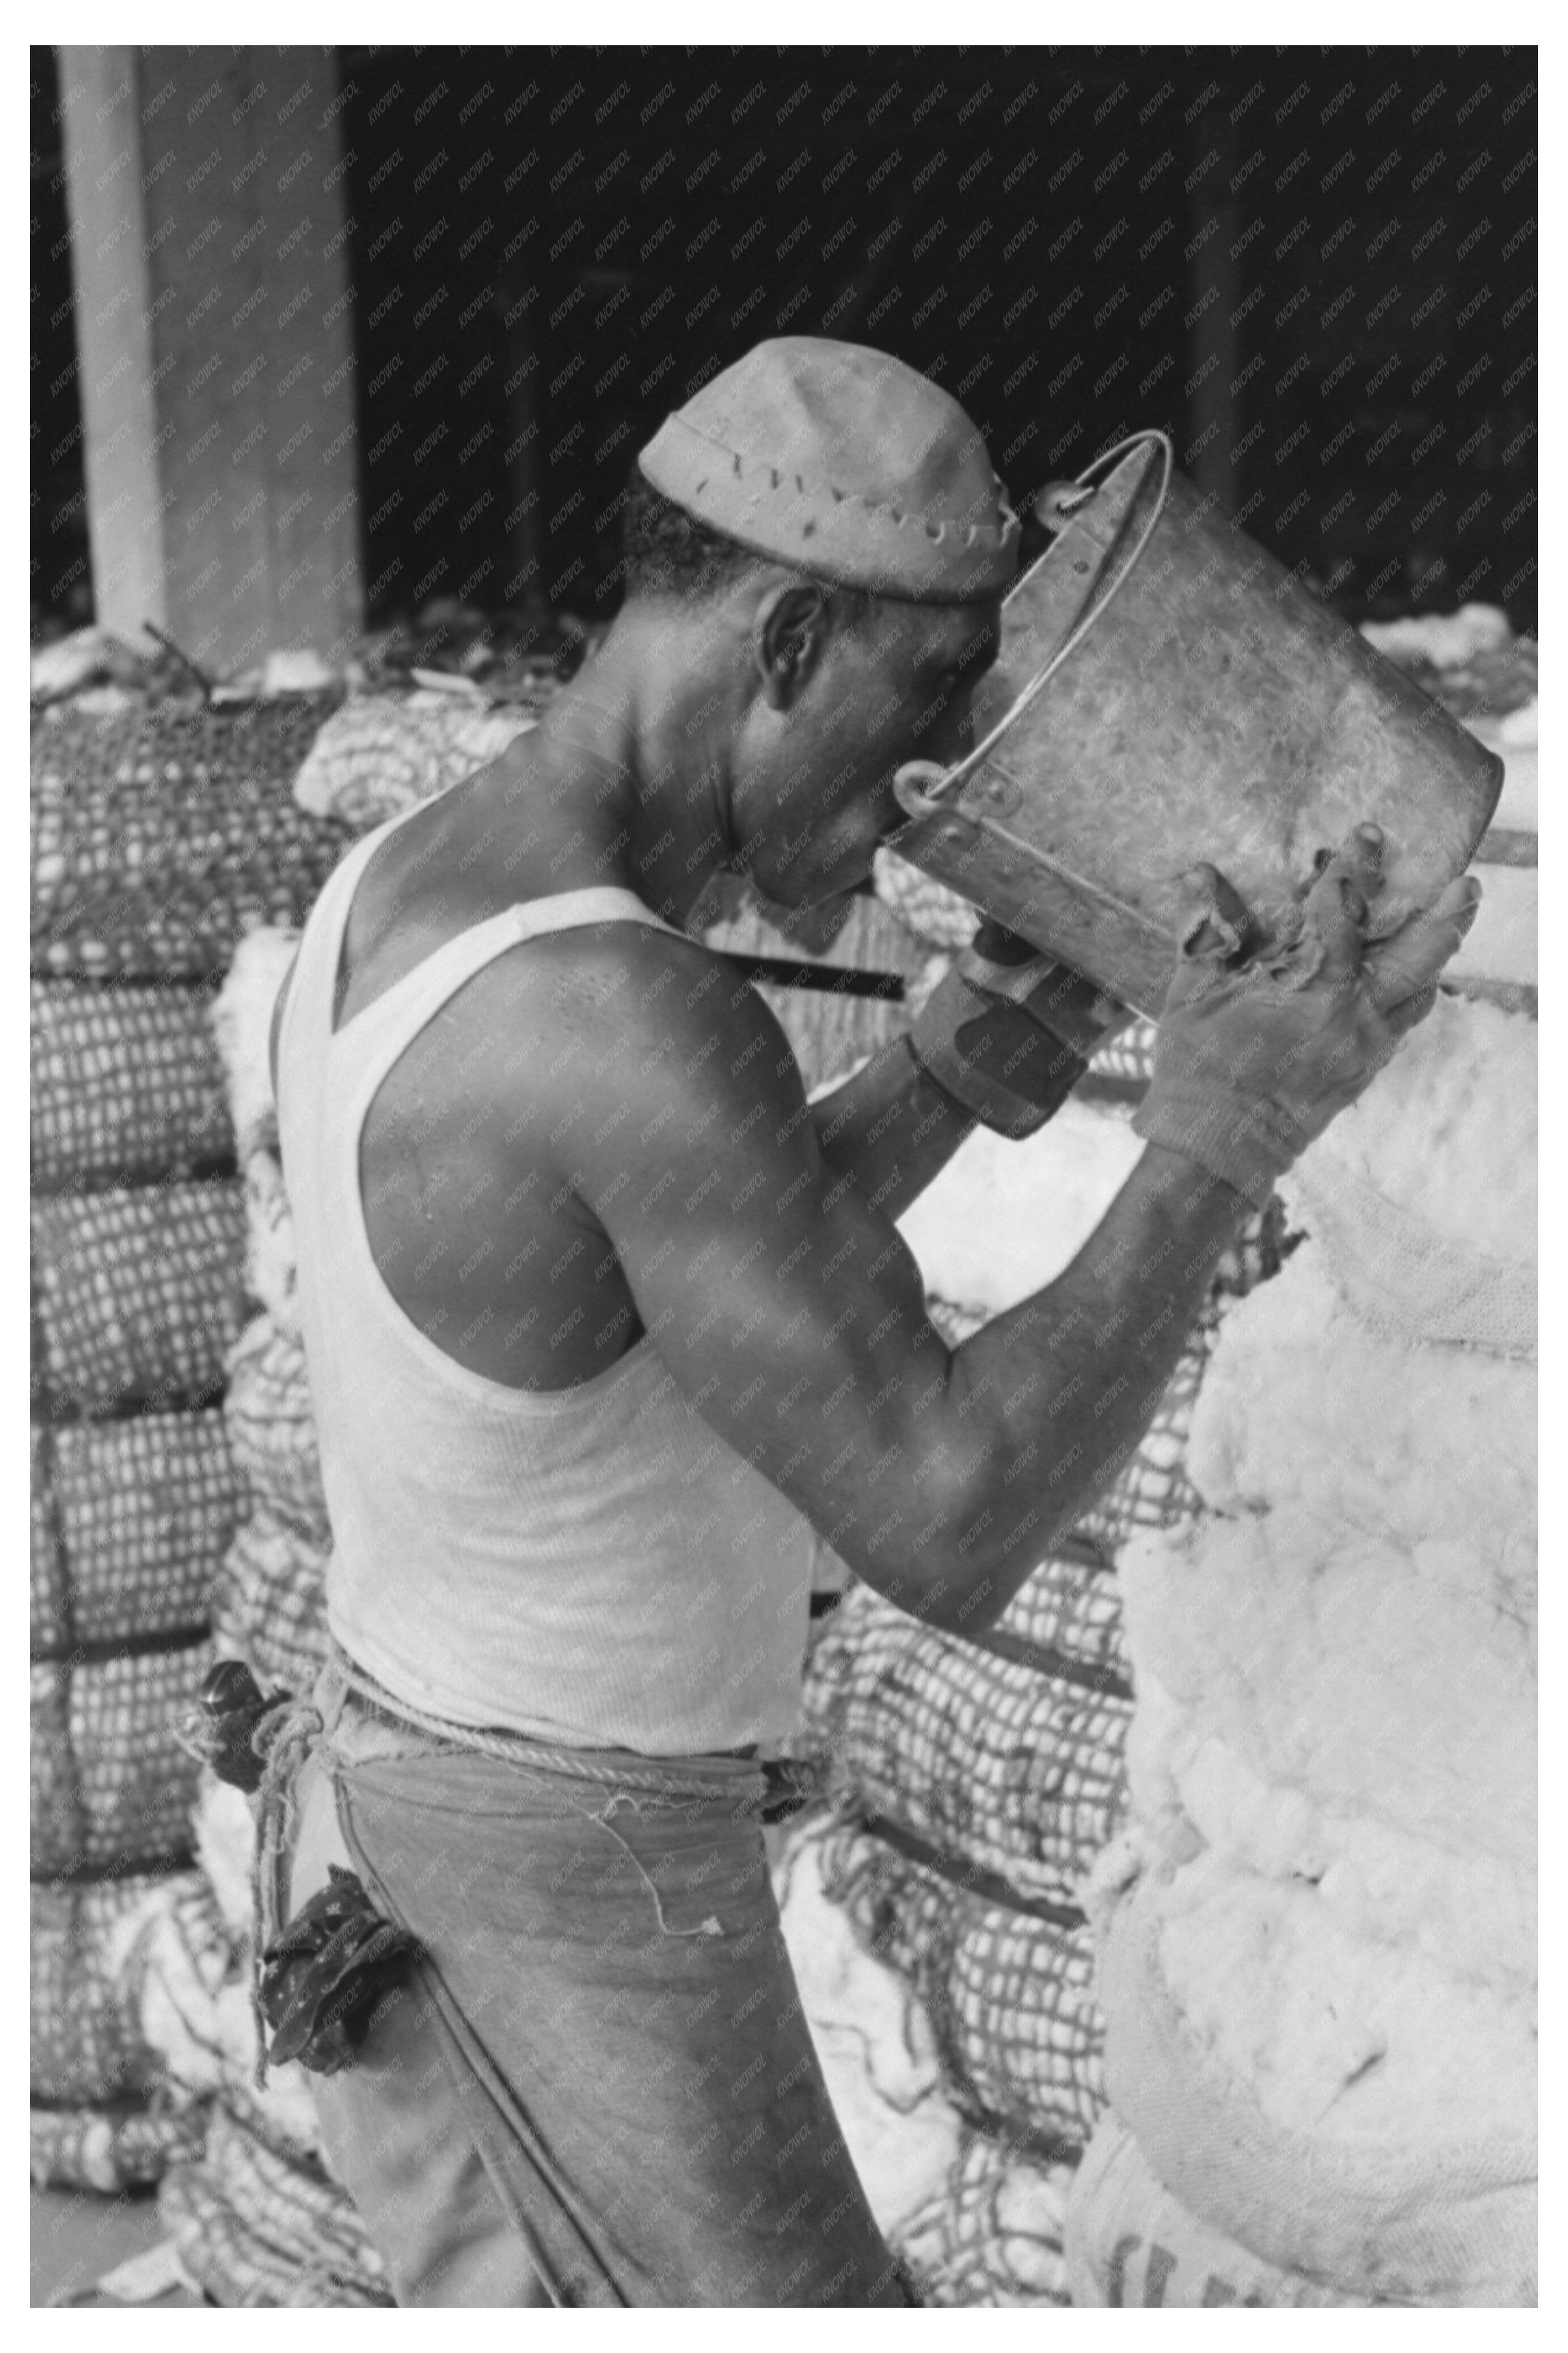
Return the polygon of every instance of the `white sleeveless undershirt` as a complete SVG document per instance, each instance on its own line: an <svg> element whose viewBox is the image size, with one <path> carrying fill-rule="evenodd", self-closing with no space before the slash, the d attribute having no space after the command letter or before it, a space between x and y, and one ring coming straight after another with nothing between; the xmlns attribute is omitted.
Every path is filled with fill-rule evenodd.
<svg viewBox="0 0 1568 2353"><path fill-rule="evenodd" d="M355 889L381 839L415 809L357 842L329 880L305 927L279 1036L278 1097L282 1156L297 1243L299 1303L334 1546L327 1577L327 1615L334 1638L394 1694L466 1726L505 1726L557 1741L670 1757L774 1739L795 1723L808 1617L812 1535L809 1523L685 1401L650 1337L578 1389L553 1393L517 1389L461 1366L406 1315L375 1264L365 1223L359 1166L362 1127L378 1088L399 1057L470 977L512 946L545 933L630 922L669 931L630 891L599 887L513 906L448 943L339 1028L331 1027L342 945Z"/></svg>

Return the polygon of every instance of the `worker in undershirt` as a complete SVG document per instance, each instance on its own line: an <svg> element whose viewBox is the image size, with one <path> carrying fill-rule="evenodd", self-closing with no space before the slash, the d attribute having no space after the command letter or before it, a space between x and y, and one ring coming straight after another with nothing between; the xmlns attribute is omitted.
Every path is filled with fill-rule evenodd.
<svg viewBox="0 0 1568 2353"><path fill-rule="evenodd" d="M536 730L461 786L366 837L340 866L307 925L275 1037L281 1135L298 1241L301 1310L334 1539L327 1610L342 1662L324 1681L292 1872L296 1909L335 1860L422 1953L346 2066L316 2081L325 2141L408 2304L625 2304L896 2305L907 2294L864 2202L802 2021L764 1863L758 1753L795 1722L815 1538L906 1611L948 1630L988 1626L1144 1428L1223 1250L1297 1151L1358 1092L1414 1018L1468 921L1468 885L1384 948L1365 946L1379 844L1364 828L1324 867L1288 957L1254 968L1245 911L1210 870L1191 878L1190 920L1140 1129L1148 1147L1090 1244L1057 1281L951 1351L927 1320L918 1272L893 1224L993 1103L998 1069L1049 1116L1109 1010L1081 985L1059 1035L999 998L971 1055L939 1008L810 1109L788 1041L756 992L693 936L721 876L742 872L777 910L823 909L860 885L898 818L895 770L954 750L969 686L993 658L1019 527L958 404L896 360L805 337L764 344L706 385L645 448L626 512L625 603L606 641Z"/></svg>

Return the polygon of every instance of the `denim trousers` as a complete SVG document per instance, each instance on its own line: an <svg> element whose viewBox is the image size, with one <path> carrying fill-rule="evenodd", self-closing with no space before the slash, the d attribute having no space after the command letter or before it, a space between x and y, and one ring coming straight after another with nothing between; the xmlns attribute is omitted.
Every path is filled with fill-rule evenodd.
<svg viewBox="0 0 1568 2353"><path fill-rule="evenodd" d="M833 2113L802 2011L769 1879L758 1812L760 1773L733 1758L681 1760L688 1773L715 1767L723 1794L697 1797L617 1785L615 1751L588 1757L594 1779L527 1768L412 1732L358 1734L351 1714L315 1751L302 1785L300 1845L343 1849L381 1912L412 1932L423 1954L405 1985L384 1998L353 2064L312 2082L326 2150L384 2256L397 2303L411 2306L900 2306L914 2302L872 2216Z"/></svg>

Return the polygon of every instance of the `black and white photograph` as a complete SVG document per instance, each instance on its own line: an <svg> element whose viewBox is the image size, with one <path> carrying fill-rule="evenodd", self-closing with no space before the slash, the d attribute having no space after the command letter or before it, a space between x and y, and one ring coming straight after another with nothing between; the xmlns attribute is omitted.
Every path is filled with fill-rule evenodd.
<svg viewBox="0 0 1568 2353"><path fill-rule="evenodd" d="M191 10L136 12L179 40L30 44L29 1037L30 2306L770 2308L1108 2309L1405 2310L1538 2314L1537 1516L1538 34L1479 46L1404 38L1486 28L1456 9L1319 12L1329 43L1234 46L1239 11L1130 12L1104 29L1202 37L1054 46L1044 11L805 10L764 46L707 6L462 26L604 36L584 43L212 43ZM356 8L270 32L449 29Z"/></svg>

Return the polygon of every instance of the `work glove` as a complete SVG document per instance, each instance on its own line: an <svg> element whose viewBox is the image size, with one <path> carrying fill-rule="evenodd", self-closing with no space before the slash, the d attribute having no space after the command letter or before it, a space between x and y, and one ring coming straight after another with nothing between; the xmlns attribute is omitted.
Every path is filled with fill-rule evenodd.
<svg viewBox="0 0 1568 2353"><path fill-rule="evenodd" d="M1078 971L1044 954L999 923L986 922L927 1001L909 1036L915 1059L947 1093L995 1132L1017 1141L1037 1131L1054 1115L1084 1074L1091 1056L1134 1017Z"/></svg>
<svg viewBox="0 0 1568 2353"><path fill-rule="evenodd" d="M1480 897L1479 884L1468 875L1449 885L1433 907L1380 944L1366 939L1371 903L1383 888L1381 829L1364 824L1354 828L1337 853L1319 852L1318 871L1287 936L1266 942L1238 894L1213 867L1200 866L1184 877L1180 959L1158 1028L1153 1082L1132 1124L1144 1139L1181 1152L1262 1208L1277 1179L1340 1111L1355 1101L1435 1001L1436 977L1471 926Z"/></svg>

